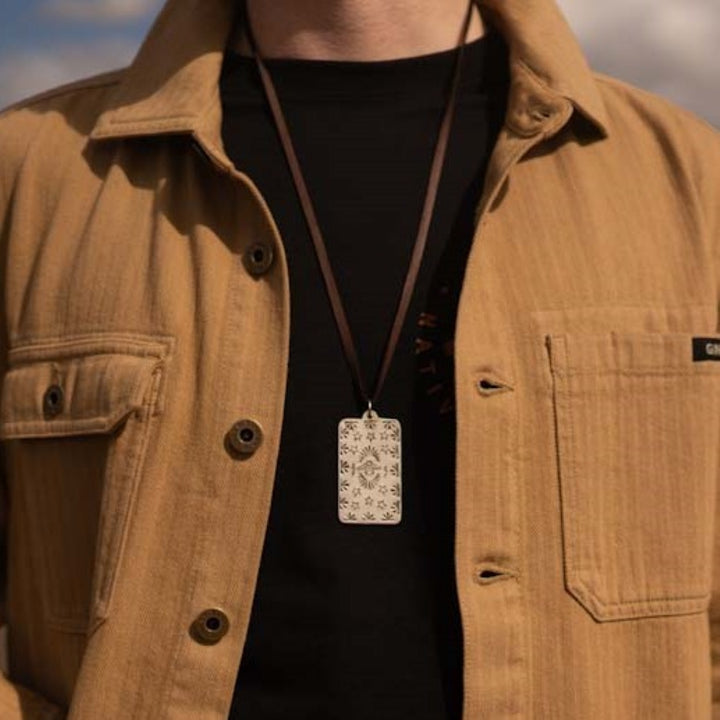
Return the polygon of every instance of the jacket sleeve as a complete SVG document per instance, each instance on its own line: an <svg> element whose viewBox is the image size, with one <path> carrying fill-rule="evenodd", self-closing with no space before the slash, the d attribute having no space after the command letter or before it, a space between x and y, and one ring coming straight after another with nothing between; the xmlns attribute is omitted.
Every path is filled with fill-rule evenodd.
<svg viewBox="0 0 720 720"><path fill-rule="evenodd" d="M5 720L63 720L65 715L61 708L51 703L39 695L24 687L9 680L4 669L0 677L0 719ZM1 534L0 547L2 554L0 561L0 577L2 581L2 594L0 598L0 621L5 631L6 619L5 605L6 589L6 531L8 510L5 473L1 476L2 484L0 491L0 530ZM4 457L0 448L0 458L4 466Z"/></svg>
<svg viewBox="0 0 720 720"><path fill-rule="evenodd" d="M15 119L10 112L0 115L0 254L0 267L7 268L5 258L11 213L9 207L18 164L17 160L22 151L23 142L13 127ZM10 680L7 667L2 666L0 670L0 720L65 720L65 711L30 689ZM11 500L8 493L4 445L0 441L0 624L6 637L9 630L6 608L7 588L7 562L8 558L7 529ZM5 309L5 276L0 274L0 403L2 396L2 381L7 365L7 339ZM14 552L22 553L22 548L15 548Z"/></svg>
<svg viewBox="0 0 720 720"><path fill-rule="evenodd" d="M712 670L712 720L720 720L720 451L719 449L715 505L712 590L709 612L709 622ZM713 243L713 250L715 285L717 297L717 321L716 332L720 336L720 132L715 130L708 134L704 150L706 151L709 181L704 184L703 200L709 212L708 225ZM720 413L720 407L716 410Z"/></svg>
<svg viewBox="0 0 720 720"><path fill-rule="evenodd" d="M0 719L5 720L63 720L65 714L63 710L24 686L12 682L7 675L7 670L4 666L0 675ZM7 637L7 618L6 607L7 585L7 524L9 513L9 505L4 448L0 442L0 623ZM2 360L0 366L0 379L4 376L5 366L5 343L3 338L2 344Z"/></svg>

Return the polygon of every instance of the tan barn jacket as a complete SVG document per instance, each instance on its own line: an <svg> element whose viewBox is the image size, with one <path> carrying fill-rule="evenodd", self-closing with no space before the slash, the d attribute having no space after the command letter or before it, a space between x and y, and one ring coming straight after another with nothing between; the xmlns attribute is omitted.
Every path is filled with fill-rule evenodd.
<svg viewBox="0 0 720 720"><path fill-rule="evenodd" d="M291 299L283 244L270 210L252 180L234 168L221 146L218 74L232 15L232 0L170 0L130 68L66 86L10 108L0 118L0 203L3 365L0 422L4 470L4 534L7 552L4 617L8 627L9 673L0 685L0 719L12 720L226 720L245 638L271 498L283 414ZM511 43L512 86L507 117L488 170L460 301L456 335L457 457L456 570L464 634L465 720L707 720L720 717L720 543L715 514L720 465L720 137L707 123L646 92L591 72L552 0L484 0L485 12ZM254 452L235 453L240 439L228 435L237 420L253 420L259 428Z"/></svg>

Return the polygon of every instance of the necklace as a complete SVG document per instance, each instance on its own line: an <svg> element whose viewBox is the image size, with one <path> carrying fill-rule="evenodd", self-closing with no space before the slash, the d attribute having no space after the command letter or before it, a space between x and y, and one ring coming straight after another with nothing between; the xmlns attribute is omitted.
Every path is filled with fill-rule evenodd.
<svg viewBox="0 0 720 720"><path fill-rule="evenodd" d="M412 296L424 252L446 150L457 94L464 46L467 36L474 0L469 1L456 57L451 90L440 127L418 231L406 276L373 391L369 395L360 366L355 344L310 197L272 79L257 48L245 2L242 9L246 34L282 144L314 246L344 351L356 389L368 406L361 416L340 419L338 426L338 520L350 524L399 524L402 516L402 464L401 425L398 419L381 417L374 408L388 372Z"/></svg>

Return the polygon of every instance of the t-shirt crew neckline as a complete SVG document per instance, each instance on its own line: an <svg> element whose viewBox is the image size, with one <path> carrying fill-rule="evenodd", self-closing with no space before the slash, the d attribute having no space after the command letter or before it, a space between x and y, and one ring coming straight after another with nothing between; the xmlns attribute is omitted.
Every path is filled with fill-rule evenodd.
<svg viewBox="0 0 720 720"><path fill-rule="evenodd" d="M451 49L420 55L382 60L335 60L296 58L264 58L264 63L270 73L282 101L314 101L337 98L360 99L364 102L391 98L396 102L406 97L440 100L446 99L458 48ZM506 85L508 72L506 49L502 35L494 30L488 30L484 35L465 44L459 92L462 96L491 94L494 86ZM233 105L254 104L265 101L261 80L253 57L229 49L224 56L223 79L226 101Z"/></svg>

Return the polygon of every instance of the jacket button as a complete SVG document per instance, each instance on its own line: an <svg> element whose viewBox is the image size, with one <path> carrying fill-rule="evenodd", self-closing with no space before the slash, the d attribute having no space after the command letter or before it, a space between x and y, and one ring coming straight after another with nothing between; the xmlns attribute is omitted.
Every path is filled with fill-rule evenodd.
<svg viewBox="0 0 720 720"><path fill-rule="evenodd" d="M43 409L46 416L53 417L57 415L63 410L64 400L64 393L62 387L56 384L53 384L46 389L43 398Z"/></svg>
<svg viewBox="0 0 720 720"><path fill-rule="evenodd" d="M261 444L263 437L262 429L259 424L252 420L248 419L244 419L235 423L229 431L227 439L230 449L234 453L244 456L248 456L254 453Z"/></svg>
<svg viewBox="0 0 720 720"><path fill-rule="evenodd" d="M245 266L250 274L254 276L259 276L267 272L273 263L274 257L274 252L270 244L263 242L254 242L246 251L244 257Z"/></svg>
<svg viewBox="0 0 720 720"><path fill-rule="evenodd" d="M227 615L221 610L217 608L210 608L201 612L193 622L191 626L191 634L194 640L202 644L209 645L216 644L227 632L229 628L229 621Z"/></svg>

